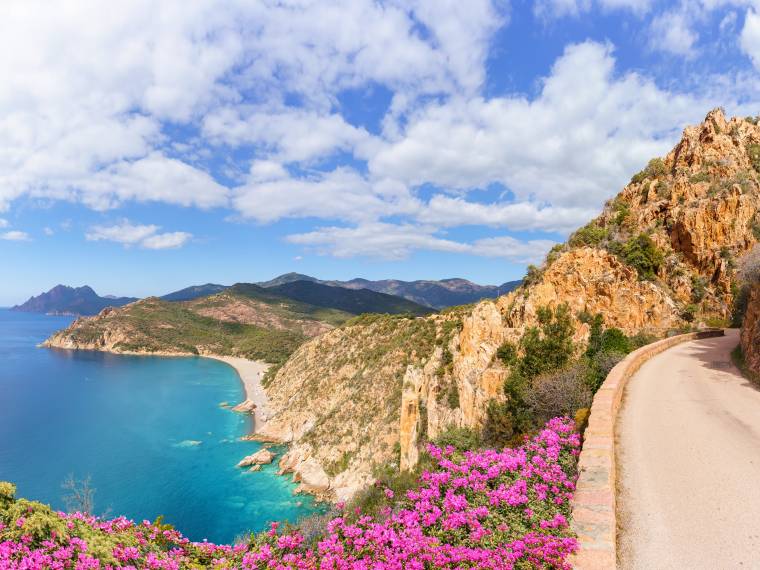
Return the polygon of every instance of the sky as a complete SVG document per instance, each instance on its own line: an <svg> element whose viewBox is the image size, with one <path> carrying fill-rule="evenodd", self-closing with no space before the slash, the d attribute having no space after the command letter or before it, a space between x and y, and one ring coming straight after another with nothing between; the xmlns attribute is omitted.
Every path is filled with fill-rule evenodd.
<svg viewBox="0 0 760 570"><path fill-rule="evenodd" d="M91 285L98 293L137 296L161 294L193 284L252 282L292 270L328 279L370 278L429 279L460 277L494 285L523 276L526 264L539 262L550 247L593 216L653 157L667 154L685 126L700 122L709 110L720 105L731 115L758 115L760 108L760 0L660 0L362 0L334 1L176 0L84 1L4 0L0 35L0 306L14 304L58 284Z"/></svg>

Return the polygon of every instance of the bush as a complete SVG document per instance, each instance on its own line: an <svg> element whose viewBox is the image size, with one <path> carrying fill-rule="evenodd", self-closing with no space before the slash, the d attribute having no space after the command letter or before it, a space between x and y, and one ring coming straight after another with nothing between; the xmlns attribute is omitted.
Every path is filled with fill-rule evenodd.
<svg viewBox="0 0 760 570"><path fill-rule="evenodd" d="M541 424L555 416L573 416L578 409L590 407L593 395L586 381L586 367L581 363L576 363L561 370L541 375L534 379L529 390L526 395L525 400L531 410L534 420Z"/></svg>
<svg viewBox="0 0 760 570"><path fill-rule="evenodd" d="M591 246L597 246L608 238L608 229L598 226L595 222L591 222L578 230L570 236L569 243L572 247Z"/></svg>
<svg viewBox="0 0 760 570"><path fill-rule="evenodd" d="M630 239L620 249L619 254L625 263L636 269L639 275L640 279L653 280L656 276L657 272L664 261L664 255L657 247L648 235L642 233L637 236Z"/></svg>
<svg viewBox="0 0 760 570"><path fill-rule="evenodd" d="M481 448L483 444L481 437L477 432L470 428L464 427L448 426L434 441L434 445L440 448L452 447L456 450L462 452L470 450L474 451Z"/></svg>
<svg viewBox="0 0 760 570"><path fill-rule="evenodd" d="M733 287L733 303L731 321L731 326L734 328L741 328L748 307L750 294L750 287L747 283L742 285Z"/></svg>
<svg viewBox="0 0 760 570"><path fill-rule="evenodd" d="M590 357L585 358L586 375L585 379L588 386L592 393L596 393L614 366L625 357L625 353L613 352L599 352Z"/></svg>
<svg viewBox="0 0 760 570"><path fill-rule="evenodd" d="M516 432L511 412L506 403L490 400L488 404L483 436L486 443L490 446L498 448L502 447L514 437Z"/></svg>
<svg viewBox="0 0 760 570"><path fill-rule="evenodd" d="M671 191L670 187L666 181L662 180L657 183L655 188L657 193L658 198L662 200L669 200L671 196Z"/></svg>
<svg viewBox="0 0 760 570"><path fill-rule="evenodd" d="M553 310L549 307L539 307L537 314L540 328L532 327L527 330L520 342L523 354L517 366L517 374L529 380L545 372L559 369L569 362L574 352L572 340L574 329L569 309L565 303Z"/></svg>
<svg viewBox="0 0 760 570"><path fill-rule="evenodd" d="M691 279L692 290L691 295L692 301L695 303L700 303L705 297L707 293L707 282L704 277L698 276L693 276Z"/></svg>
<svg viewBox="0 0 760 570"><path fill-rule="evenodd" d="M497 358L502 361L505 365L510 366L514 364L517 359L517 349L514 344L508 341L501 344L496 353Z"/></svg>
<svg viewBox="0 0 760 570"><path fill-rule="evenodd" d="M523 284L526 286L530 286L540 282L543 273L540 268L530 263L527 268L525 277L523 279Z"/></svg>
<svg viewBox="0 0 760 570"><path fill-rule="evenodd" d="M747 153L749 157L751 164L755 171L760 172L760 144L752 143L747 146Z"/></svg>
<svg viewBox="0 0 760 570"><path fill-rule="evenodd" d="M633 176L631 180L632 183L639 183L648 178L655 178L667 174L667 168L663 160L659 158L650 160L646 168Z"/></svg>

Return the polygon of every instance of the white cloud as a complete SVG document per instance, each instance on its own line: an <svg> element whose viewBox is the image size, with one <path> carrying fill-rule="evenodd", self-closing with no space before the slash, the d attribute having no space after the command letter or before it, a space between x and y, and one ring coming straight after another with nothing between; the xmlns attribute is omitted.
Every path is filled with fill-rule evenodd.
<svg viewBox="0 0 760 570"><path fill-rule="evenodd" d="M180 247L192 238L192 234L185 232L179 232L157 233L161 226L154 225L135 225L124 219L121 223L110 226L97 225L92 227L86 234L86 239L90 241L112 241L122 244L126 247L137 246L148 249L166 249Z"/></svg>
<svg viewBox="0 0 760 570"><path fill-rule="evenodd" d="M28 233L21 231L16 230L12 230L0 234L0 239L8 241L28 241L31 239Z"/></svg>
<svg viewBox="0 0 760 570"><path fill-rule="evenodd" d="M350 125L338 114L321 114L317 112L303 109L255 110L248 111L229 107L205 116L203 124L204 135L212 139L232 145L251 144L259 146L264 154L270 154L284 162L307 161L329 155L337 151L347 151L352 152L359 147L372 144L370 135L363 129Z"/></svg>
<svg viewBox="0 0 760 570"><path fill-rule="evenodd" d="M754 9L749 9L746 14L745 19L744 26L741 33L740 40L740 44L742 49L750 58L757 69L760 70L760 14Z"/></svg>
<svg viewBox="0 0 760 570"><path fill-rule="evenodd" d="M414 250L430 250L502 258L513 262L526 263L539 261L555 242L548 240L532 240L524 242L508 236L482 239L467 243L436 237L434 228L407 224L369 223L353 227L324 227L311 232L288 236L288 241L309 247L321 254L327 254L342 258L358 256L368 256L394 260L407 258Z"/></svg>
<svg viewBox="0 0 760 570"><path fill-rule="evenodd" d="M343 167L324 173L319 172L304 178L284 177L261 179L254 176L251 182L237 189L233 202L236 208L244 217L265 223L284 218L300 218L311 217L349 221L372 220L395 214L411 214L418 210L419 204L404 185L388 180L370 181L352 169ZM269 163L268 172L274 173L275 169Z"/></svg>
<svg viewBox="0 0 760 570"><path fill-rule="evenodd" d="M444 103L431 105L411 116L405 134L386 146L369 161L370 173L400 180L412 187L428 183L463 192L499 181L515 194L516 202L584 209L597 209L652 157L665 153L678 138L682 127L690 121L698 120L709 107L707 102L661 90L651 80L634 73L617 76L611 48L593 41L568 47L554 65L538 96L532 100L522 97L454 99Z"/></svg>
<svg viewBox="0 0 760 570"><path fill-rule="evenodd" d="M45 227L43 230L43 231L46 236L51 236L55 233L53 229L49 227Z"/></svg>
<svg viewBox="0 0 760 570"><path fill-rule="evenodd" d="M654 19L651 25L649 45L653 49L667 52L681 56L692 57L696 54L695 45L699 38L698 34L695 30L690 19L691 13L686 10L674 10L660 15Z"/></svg>
<svg viewBox="0 0 760 570"><path fill-rule="evenodd" d="M571 16L576 17L584 13L590 12L595 7L608 11L626 9L638 15L644 14L649 11L654 0L536 0L534 3L534 12L538 17L549 20L567 16Z"/></svg>
<svg viewBox="0 0 760 570"><path fill-rule="evenodd" d="M224 192L196 162L196 146L167 135L167 125L204 127L219 140L255 143L284 161L309 160L339 150L354 151L368 136L329 110L337 105L337 93L346 88L382 85L394 91L394 109L403 109L424 94L474 93L483 83L489 38L504 21L488 0L473 0L465 5L449 0L446 10L432 0L397 1L345 0L330 3L308 2L286 3L199 0L195 2L138 0L115 4L91 0L56 4L7 0L0 23L0 52L14 55L0 60L0 211L24 195L79 201L98 209L113 207L126 200L155 201L203 207L225 205ZM306 110L285 110L285 94L299 98ZM163 148L172 147L181 156L165 157ZM242 100L257 102L252 116L250 107L240 106ZM217 129L231 127L228 134Z"/></svg>
<svg viewBox="0 0 760 570"><path fill-rule="evenodd" d="M157 234L149 237L142 241L142 247L149 249L162 249L179 248L192 238L192 234L185 232L171 232L169 233Z"/></svg>
<svg viewBox="0 0 760 570"><path fill-rule="evenodd" d="M505 203L479 203L437 194L430 200L426 207L422 209L418 217L420 221L440 227L452 227L468 225L503 227L514 231L529 230L539 230L566 233L575 229L595 215L596 209L592 207L587 208L577 207L541 207L531 202Z"/></svg>
<svg viewBox="0 0 760 570"><path fill-rule="evenodd" d="M0 228L3 228L8 227L9 223L6 219L0 218Z"/></svg>

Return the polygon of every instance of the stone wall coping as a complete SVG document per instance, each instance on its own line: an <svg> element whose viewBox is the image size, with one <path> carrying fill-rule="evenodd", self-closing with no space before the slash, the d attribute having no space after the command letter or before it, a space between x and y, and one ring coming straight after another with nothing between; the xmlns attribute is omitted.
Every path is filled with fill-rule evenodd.
<svg viewBox="0 0 760 570"><path fill-rule="evenodd" d="M581 570L608 570L616 568L617 548L615 427L617 415L627 382L645 362L660 353L674 346L687 341L724 335L724 331L710 329L669 337L645 346L629 354L612 369L594 397L591 408L579 461L579 476L572 505L572 526L578 537L579 550L570 561L574 568Z"/></svg>

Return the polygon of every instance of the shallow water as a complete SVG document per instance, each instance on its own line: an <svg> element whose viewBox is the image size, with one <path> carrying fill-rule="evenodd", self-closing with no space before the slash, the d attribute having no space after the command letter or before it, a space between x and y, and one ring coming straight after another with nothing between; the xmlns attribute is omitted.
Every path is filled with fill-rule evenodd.
<svg viewBox="0 0 760 570"><path fill-rule="evenodd" d="M242 399L243 389L235 370L223 363L208 359L123 356L84 351L61 351L35 347L54 331L67 325L71 318L0 311L0 479L17 483L19 496L51 503L55 508L64 509L62 482L70 473L79 479L89 475L95 490L95 514L124 515L135 520L152 519L160 515L193 540L230 541L249 530L262 530L271 520L295 520L314 511L312 498L292 495L294 484L276 474L275 463L254 474L234 467L241 458L259 449L259 443L238 441L249 427L249 419L220 406L222 402L236 403Z"/></svg>

